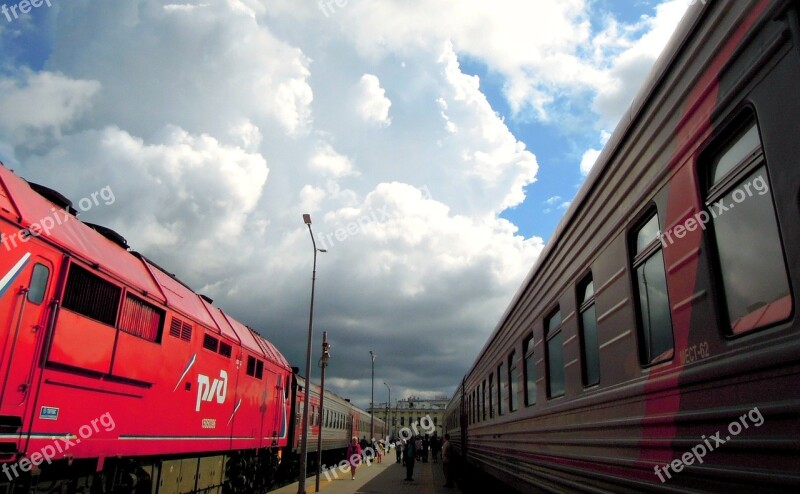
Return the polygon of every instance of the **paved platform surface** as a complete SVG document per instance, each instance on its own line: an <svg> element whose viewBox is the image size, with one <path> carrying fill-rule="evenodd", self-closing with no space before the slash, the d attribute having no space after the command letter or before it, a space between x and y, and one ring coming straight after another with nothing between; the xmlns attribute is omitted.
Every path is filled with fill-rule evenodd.
<svg viewBox="0 0 800 494"><path fill-rule="evenodd" d="M351 480L349 472L336 471L339 477L330 476L330 480L326 480L326 476L321 473L319 492L325 494L456 494L462 492L457 488L444 488L445 480L441 463L424 462L416 462L412 481L405 481L406 470L402 465L385 458L383 462L360 466L357 471L355 480ZM270 492L270 494L298 494L298 482ZM314 475L306 480L306 494L311 494L316 492Z"/></svg>

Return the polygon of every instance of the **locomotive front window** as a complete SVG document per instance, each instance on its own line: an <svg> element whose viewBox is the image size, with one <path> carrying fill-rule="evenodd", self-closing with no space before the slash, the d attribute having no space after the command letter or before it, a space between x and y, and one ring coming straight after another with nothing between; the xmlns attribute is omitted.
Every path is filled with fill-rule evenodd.
<svg viewBox="0 0 800 494"><path fill-rule="evenodd" d="M636 279L635 284L637 295L637 315L639 331L640 359L642 365L648 365L672 359L674 349L670 309L663 256L659 234L658 214L653 213L636 232L636 254L633 264Z"/></svg>
<svg viewBox="0 0 800 494"><path fill-rule="evenodd" d="M49 268L42 264L37 263L33 268L29 290L27 296L30 302L38 305L41 304L44 299L50 272Z"/></svg>
<svg viewBox="0 0 800 494"><path fill-rule="evenodd" d="M777 323L790 317L793 305L789 287L783 250L762 146L755 121L750 121L733 133L734 137L711 161L709 192L706 201L707 212L712 228L718 272L722 287L722 302L728 335L739 335Z"/></svg>
<svg viewBox="0 0 800 494"><path fill-rule="evenodd" d="M548 390L548 397L553 398L565 395L564 376L563 339L563 333L561 330L561 319L560 310L556 309L545 321L545 335L547 352L546 356L547 364Z"/></svg>

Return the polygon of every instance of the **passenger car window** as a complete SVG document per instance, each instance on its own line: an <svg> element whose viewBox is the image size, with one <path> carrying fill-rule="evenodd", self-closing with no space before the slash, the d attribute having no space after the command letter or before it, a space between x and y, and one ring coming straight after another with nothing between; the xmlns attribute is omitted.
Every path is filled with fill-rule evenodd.
<svg viewBox="0 0 800 494"><path fill-rule="evenodd" d="M776 323L789 317L793 306L781 242L762 145L755 120L750 119L746 124L736 129L727 145L710 157L710 180L706 203L711 219L717 269L722 283L722 303L727 325L727 334L739 335Z"/></svg>

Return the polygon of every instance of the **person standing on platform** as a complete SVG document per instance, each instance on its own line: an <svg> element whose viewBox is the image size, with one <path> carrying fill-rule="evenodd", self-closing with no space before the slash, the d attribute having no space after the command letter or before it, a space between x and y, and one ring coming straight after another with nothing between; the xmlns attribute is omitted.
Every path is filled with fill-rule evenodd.
<svg viewBox="0 0 800 494"><path fill-rule="evenodd" d="M393 436L391 442L394 446L396 450L396 459L397 463L401 463L402 457L402 446L401 442L397 438Z"/></svg>
<svg viewBox="0 0 800 494"><path fill-rule="evenodd" d="M428 452L430 444L429 439L427 434L423 437L422 442L422 459L423 463L427 463L428 461Z"/></svg>
<svg viewBox="0 0 800 494"><path fill-rule="evenodd" d="M362 449L360 445L356 436L353 436L347 450L347 461L349 464L351 472L351 480L355 480L356 470L358 465L360 465L362 458Z"/></svg>
<svg viewBox="0 0 800 494"><path fill-rule="evenodd" d="M438 437L434 434L431 439L430 444L431 450L431 454L433 459L433 463L438 463L438 458L441 444L439 441Z"/></svg>
<svg viewBox="0 0 800 494"><path fill-rule="evenodd" d="M417 455L416 444L413 437L407 440L405 447L404 454L404 458L406 469L407 474L406 475L405 481L413 481L413 473L415 461L416 453Z"/></svg>
<svg viewBox="0 0 800 494"><path fill-rule="evenodd" d="M449 488L455 487L453 480L451 449L450 440L450 434L445 434L444 438L444 442L442 446L442 456L443 470L446 480L446 484L443 486Z"/></svg>
<svg viewBox="0 0 800 494"><path fill-rule="evenodd" d="M415 442L416 460L421 460L422 452L422 442L421 438L417 437Z"/></svg>

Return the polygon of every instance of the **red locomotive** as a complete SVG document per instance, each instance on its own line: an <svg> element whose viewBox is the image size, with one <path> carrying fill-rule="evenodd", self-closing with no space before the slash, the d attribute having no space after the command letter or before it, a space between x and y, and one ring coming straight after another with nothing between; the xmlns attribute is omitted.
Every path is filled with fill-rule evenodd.
<svg viewBox="0 0 800 494"><path fill-rule="evenodd" d="M291 366L268 340L234 319L142 255L128 250L126 240L107 228L80 222L70 202L52 189L26 182L0 165L0 356L0 492L173 493L207 492L262 493L273 482L282 456L295 454L297 424L291 419L302 410ZM364 412L340 399L331 399L320 419L332 427L328 433L345 441L362 422Z"/></svg>
<svg viewBox="0 0 800 494"><path fill-rule="evenodd" d="M781 0L715 0L693 4L639 95L613 135L550 241L447 406L446 425L455 449L474 472L477 468L526 493L538 489L549 492L796 492L800 486L800 338L798 321L800 274L800 166L800 92L800 3Z"/></svg>

